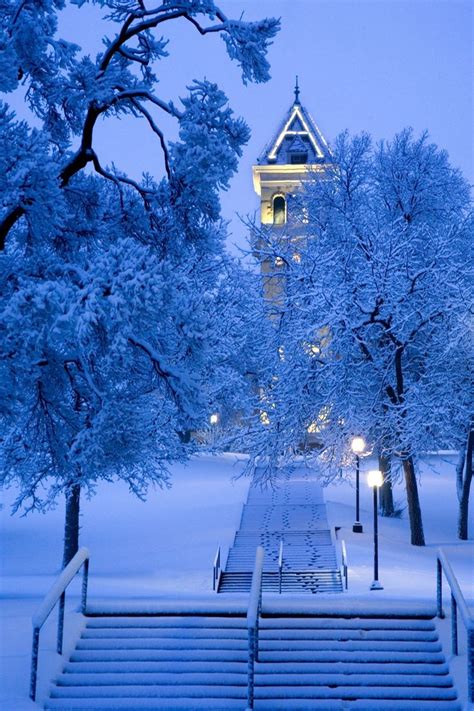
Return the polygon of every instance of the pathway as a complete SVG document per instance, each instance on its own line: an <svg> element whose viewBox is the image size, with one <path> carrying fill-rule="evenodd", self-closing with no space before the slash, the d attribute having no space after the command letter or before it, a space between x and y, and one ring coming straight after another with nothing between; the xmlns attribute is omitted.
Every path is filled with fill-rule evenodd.
<svg viewBox="0 0 474 711"><path fill-rule="evenodd" d="M328 523L322 488L313 471L303 467L294 469L284 468L272 487L262 488L257 484L252 484L242 514L240 525L229 553L225 570L220 579L219 592L242 592L250 590L256 547L261 545L265 550L263 589L267 591L301 593L342 592L342 583L334 545ZM280 552L282 564L280 576Z"/></svg>

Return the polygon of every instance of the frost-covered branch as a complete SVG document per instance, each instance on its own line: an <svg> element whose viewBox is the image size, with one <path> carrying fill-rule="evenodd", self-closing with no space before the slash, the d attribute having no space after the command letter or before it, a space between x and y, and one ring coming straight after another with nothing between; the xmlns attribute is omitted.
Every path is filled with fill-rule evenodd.
<svg viewBox="0 0 474 711"><path fill-rule="evenodd" d="M41 161L47 158L52 190L64 189L74 176L95 160L94 130L99 118L139 113L145 118L151 131L158 137L168 181L176 169L175 189L180 183L179 168L173 164L163 131L145 104L171 115L181 126L187 122L186 111L180 111L171 103L163 100L154 92L157 82L153 65L167 55L167 40L154 37L153 32L164 24L181 18L194 24L202 34L218 32L223 35L229 56L241 66L243 81L266 81L269 77L269 66L265 55L279 27L279 20L270 19L256 22L230 21L213 2L167 2L147 10L143 2L120 5L106 1L102 4L111 8L110 19L122 25L114 39L104 39L105 49L94 61L89 57L78 58L79 47L55 38L57 5L16 4L6 16L6 25L10 34L6 49L8 71L0 79L7 92L17 87L20 73L27 88L27 97L31 110L42 123L45 146ZM29 225L37 204L41 205L44 198L31 189L27 200L18 195L12 185L11 198L4 201L4 208L0 216L0 249L4 249L8 235L22 217L26 217ZM233 136L229 131L229 122L223 122L222 131L228 133L224 141L238 156L244 135L240 129ZM28 35L31 23L35 21L40 40L34 45L18 40ZM71 153L72 136L80 136L80 147ZM27 171L32 162L30 155L22 168ZM228 172L233 169L228 161L223 169ZM214 109L222 116L222 104ZM206 27L206 18L213 23ZM211 123L211 114L205 120Z"/></svg>

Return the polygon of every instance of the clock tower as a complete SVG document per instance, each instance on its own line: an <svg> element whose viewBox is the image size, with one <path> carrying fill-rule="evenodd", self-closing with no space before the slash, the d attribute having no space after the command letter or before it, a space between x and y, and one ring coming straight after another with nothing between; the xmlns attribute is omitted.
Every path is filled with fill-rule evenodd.
<svg viewBox="0 0 474 711"><path fill-rule="evenodd" d="M253 166L253 183L255 191L260 198L260 219L263 230L257 253L265 254L265 229L269 230L274 245L278 238L288 240L294 245L292 260L299 261L298 243L305 239L301 232L301 224L292 224L292 204L291 197L306 179L313 179L319 175L323 176L333 160L327 143L319 128L300 101L300 91L297 77L293 103L275 135L259 157L257 164ZM261 270L264 277L264 291L267 302L273 306L271 318L278 318L285 291L284 259L279 256L263 256L261 260Z"/></svg>
<svg viewBox="0 0 474 711"><path fill-rule="evenodd" d="M323 173L332 160L327 142L313 119L300 101L300 91L297 77L293 103L274 137L259 157L257 164L253 166L253 186L260 199L261 205L260 212L262 225L283 226L292 217L288 198L310 174L312 178L319 172Z"/></svg>

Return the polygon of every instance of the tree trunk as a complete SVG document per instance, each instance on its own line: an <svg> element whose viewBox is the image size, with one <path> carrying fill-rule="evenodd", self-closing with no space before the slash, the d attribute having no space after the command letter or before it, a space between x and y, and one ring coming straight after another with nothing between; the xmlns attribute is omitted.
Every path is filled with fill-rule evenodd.
<svg viewBox="0 0 474 711"><path fill-rule="evenodd" d="M411 545L424 546L425 542L422 519L421 509L413 459L411 456L402 460L402 462L405 478L411 537Z"/></svg>
<svg viewBox="0 0 474 711"><path fill-rule="evenodd" d="M472 465L474 444L474 430L470 429L467 440L467 446L465 450L465 460L459 499L458 526L458 536L460 540L468 540L468 520L469 502L470 490L473 473L473 469Z"/></svg>
<svg viewBox="0 0 474 711"><path fill-rule="evenodd" d="M456 489L459 503L461 501L463 484L464 478L464 469L466 462L467 437L466 440L460 448L458 452L458 459L456 465Z"/></svg>
<svg viewBox="0 0 474 711"><path fill-rule="evenodd" d="M380 489L380 511L382 516L391 517L394 515L394 505L392 484L391 477L391 461L390 457L379 455L378 459L379 463L379 468L382 473L384 479L384 483Z"/></svg>
<svg viewBox="0 0 474 711"><path fill-rule="evenodd" d="M80 493L81 489L80 484L75 484L70 487L66 494L66 506L65 519L64 540L63 563L64 568L77 552L79 547L79 525L80 503Z"/></svg>

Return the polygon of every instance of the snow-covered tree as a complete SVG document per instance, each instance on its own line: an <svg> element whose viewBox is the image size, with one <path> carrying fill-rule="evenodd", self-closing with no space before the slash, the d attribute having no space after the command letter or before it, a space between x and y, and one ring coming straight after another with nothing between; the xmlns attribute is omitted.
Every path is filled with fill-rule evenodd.
<svg viewBox="0 0 474 711"><path fill-rule="evenodd" d="M5 131L22 130L12 145L12 155L7 158L10 169L0 217L0 245L4 245L13 226L23 217L37 229L43 224L46 229L54 211L54 195L69 184L71 178L88 165L101 175L136 187L145 200L151 193L118 172L114 174L102 166L93 132L99 120L127 115L140 117L146 121L163 149L165 167L171 182L173 199L177 201L190 186L190 164L195 197L203 197L211 214L217 209L216 190L227 185L228 177L212 174L219 171L219 162L233 154L234 166L246 127L243 123L231 119L222 109L226 98L205 82L194 87L181 108L157 95L157 65L167 54L166 23L182 20L191 23L202 35L219 33L223 39L228 55L241 66L243 81L265 82L269 77L269 66L266 57L268 46L278 30L279 22L273 19L251 22L229 19L212 0L167 0L147 8L143 0L97 0L96 4L103 8L115 33L102 39L104 48L95 58L82 54L78 45L57 37L57 14L65 6L63 0L29 0L19 3L14 0L6 0L2 5L2 28L0 88L6 92L25 85L28 105L34 115L41 123L41 130L30 131L24 124L13 129L10 124ZM170 157L159 119L163 111L179 123L182 132L193 134L193 150L180 152L178 170ZM210 160L205 145L214 147L214 160ZM60 211L60 200L55 211Z"/></svg>
<svg viewBox="0 0 474 711"><path fill-rule="evenodd" d="M135 493L143 496L149 483L166 483L168 462L185 459L194 449L186 433L206 426L213 397L219 387L214 375L220 366L214 348L218 329L226 330L229 350L241 337L240 326L215 305L227 267L223 249L227 231L220 217L219 191L227 187L250 131L242 119L235 118L223 93L209 81L194 81L180 107L157 96L156 63L167 54L162 34L167 22L179 19L190 22L202 34L221 33L230 57L241 65L243 81L264 81L269 77L266 50L279 25L275 19L252 23L227 19L211 0L169 1L147 9L142 2L99 1L118 31L104 41L104 50L94 59L81 53L80 48L56 37L57 15L63 2L4 2L0 80L6 92L23 82L36 127L17 121L5 104L0 110L1 242L5 249L0 258L1 420L1 470L4 483L20 482L17 506L39 508L50 505L62 491L67 499L64 563L78 547L80 489L93 492L98 479L124 478ZM126 114L144 118L162 148L166 177L158 182L147 175L138 183L119 171L102 165L94 139L96 121ZM179 140L168 143L159 125L160 111L177 119ZM82 172L87 165L95 171L95 176Z"/></svg>
<svg viewBox="0 0 474 711"><path fill-rule="evenodd" d="M276 278L285 278L284 296L280 303L279 338L286 362L278 383L283 411L277 407L269 426L282 427L298 442L308 428L317 431L326 463L334 468L347 460L351 436L362 433L383 458L399 457L405 477L412 544L425 544L415 468L417 454L459 439L460 428L469 420L465 349L449 364L446 360L450 345L462 330L472 298L472 228L468 187L460 174L449 165L447 154L428 142L426 134L417 139L408 129L373 149L369 137L340 135L333 148L334 167L305 186L298 200L301 207L300 232L294 225L287 237L264 246L285 261ZM297 248L298 260L291 259Z"/></svg>

